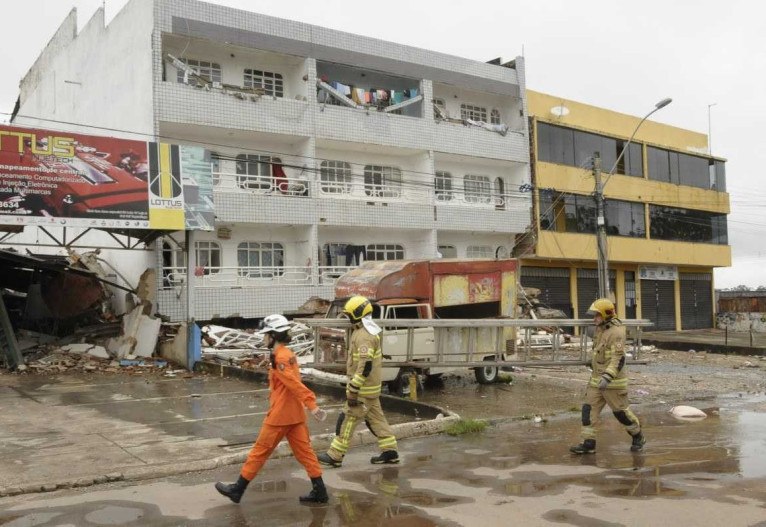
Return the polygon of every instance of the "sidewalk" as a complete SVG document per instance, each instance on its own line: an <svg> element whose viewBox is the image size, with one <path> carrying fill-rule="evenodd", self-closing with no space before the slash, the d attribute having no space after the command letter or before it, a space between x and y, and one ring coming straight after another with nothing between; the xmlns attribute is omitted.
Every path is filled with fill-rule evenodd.
<svg viewBox="0 0 766 527"><path fill-rule="evenodd" d="M268 385L262 380L249 381L196 374L190 378L145 377L116 375L62 375L58 376L2 375L0 381L0 496L84 486L110 481L137 480L208 469L241 462L255 438L268 406ZM342 400L340 387L311 385L318 395L318 403L330 413L324 424L308 419L316 449L329 442ZM419 413L428 417L410 424L412 412L387 412L400 437L438 432L449 419L431 420L439 409L424 412L425 405L418 405ZM369 431L357 433L356 442L371 442ZM284 442L277 451L276 456L286 455L289 450Z"/></svg>
<svg viewBox="0 0 766 527"><path fill-rule="evenodd" d="M753 333L751 347L750 332L737 332L729 331L728 335L723 329L708 329L677 331L658 331L642 332L642 344L653 344L660 348L683 351L694 349L698 351L707 351L715 353L735 353L745 355L766 355L766 333Z"/></svg>

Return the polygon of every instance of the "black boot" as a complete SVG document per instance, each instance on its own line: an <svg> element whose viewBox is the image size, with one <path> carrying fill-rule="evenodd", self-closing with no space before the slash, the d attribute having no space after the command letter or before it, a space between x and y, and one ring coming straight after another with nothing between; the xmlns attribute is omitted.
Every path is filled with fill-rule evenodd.
<svg viewBox="0 0 766 527"><path fill-rule="evenodd" d="M317 455L317 458L320 464L328 466L334 468L338 468L342 466L342 460L340 461L333 459L328 453L324 452Z"/></svg>
<svg viewBox="0 0 766 527"><path fill-rule="evenodd" d="M370 461L373 464L394 464L399 463L400 459L397 451L393 450L389 450L381 452L378 456L372 457Z"/></svg>
<svg viewBox="0 0 766 527"><path fill-rule="evenodd" d="M646 440L642 432L638 432L638 433L632 436L632 443L630 449L633 452L637 452L642 450Z"/></svg>
<svg viewBox="0 0 766 527"><path fill-rule="evenodd" d="M218 482L215 485L216 490L221 494L229 498L233 503L239 503L249 483L250 482L241 476L238 479L235 483L229 484Z"/></svg>
<svg viewBox="0 0 766 527"><path fill-rule="evenodd" d="M595 453L596 449L596 441L593 439L585 439L581 444L570 447L570 452L577 454L590 454Z"/></svg>
<svg viewBox="0 0 766 527"><path fill-rule="evenodd" d="M308 495L298 497L301 503L328 503L329 497L325 486L321 476L315 478L311 478L312 485L312 489Z"/></svg>

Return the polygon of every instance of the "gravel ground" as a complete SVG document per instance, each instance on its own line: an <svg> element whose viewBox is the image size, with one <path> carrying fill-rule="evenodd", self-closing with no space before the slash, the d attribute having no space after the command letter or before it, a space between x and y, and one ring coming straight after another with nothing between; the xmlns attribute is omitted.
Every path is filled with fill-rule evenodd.
<svg viewBox="0 0 766 527"><path fill-rule="evenodd" d="M766 393L766 359L762 357L717 354L702 352L686 352L657 349L653 351L642 353L641 360L648 361L646 365L628 365L630 400L634 403L682 404L686 401L708 399L723 395L755 394ZM576 389L575 393L579 393L589 377L590 369L582 367L524 369L512 374L516 379L536 379L537 381Z"/></svg>

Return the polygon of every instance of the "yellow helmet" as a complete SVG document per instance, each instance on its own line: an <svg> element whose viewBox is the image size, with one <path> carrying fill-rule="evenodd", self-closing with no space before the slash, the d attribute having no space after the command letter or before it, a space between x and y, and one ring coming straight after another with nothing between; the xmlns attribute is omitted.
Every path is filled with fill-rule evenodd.
<svg viewBox="0 0 766 527"><path fill-rule="evenodd" d="M594 316L597 314L601 315L601 316L605 322L615 317L616 313L614 303L610 300L606 298L599 298L592 303L588 310L587 315L590 316Z"/></svg>
<svg viewBox="0 0 766 527"><path fill-rule="evenodd" d="M343 313L348 316L352 322L358 322L364 317L372 314L373 310L371 303L366 297L357 295L350 298L346 303L343 310Z"/></svg>

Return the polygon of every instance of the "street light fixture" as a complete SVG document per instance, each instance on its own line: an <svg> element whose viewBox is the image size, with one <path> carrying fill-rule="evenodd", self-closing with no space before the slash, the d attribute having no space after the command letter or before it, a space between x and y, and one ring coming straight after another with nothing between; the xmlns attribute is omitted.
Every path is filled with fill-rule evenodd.
<svg viewBox="0 0 766 527"><path fill-rule="evenodd" d="M597 151L594 156L595 195L597 210L597 240L598 262L598 279L599 297L610 298L610 289L608 271L607 240L606 227L604 214L605 210L603 189L616 169L640 127L649 116L671 103L673 98L665 98L658 102L653 109L642 118L635 128L629 139L623 147L611 169L602 184L601 177L600 157Z"/></svg>

